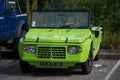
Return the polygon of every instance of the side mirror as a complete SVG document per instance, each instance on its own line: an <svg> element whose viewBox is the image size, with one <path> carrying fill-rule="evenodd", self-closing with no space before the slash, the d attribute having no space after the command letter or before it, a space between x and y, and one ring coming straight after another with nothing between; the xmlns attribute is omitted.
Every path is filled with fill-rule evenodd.
<svg viewBox="0 0 120 80"><path fill-rule="evenodd" d="M98 37L99 35L99 31L95 31L94 34L95 32L95 37Z"/></svg>

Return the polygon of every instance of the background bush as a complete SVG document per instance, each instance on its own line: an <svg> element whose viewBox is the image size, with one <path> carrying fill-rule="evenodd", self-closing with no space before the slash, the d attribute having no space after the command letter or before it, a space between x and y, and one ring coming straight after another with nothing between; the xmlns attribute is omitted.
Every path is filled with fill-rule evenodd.
<svg viewBox="0 0 120 80"><path fill-rule="evenodd" d="M104 31L102 44L102 48L111 49L120 49L120 4L119 0L19 0L21 4L21 7L24 7L23 12L27 12L29 19L29 23L30 21L31 15L31 11L34 10L79 10L83 9L81 10L86 10L86 9L91 11L91 24L97 26L99 25L103 27ZM24 6L22 5L23 3L24 5Z"/></svg>

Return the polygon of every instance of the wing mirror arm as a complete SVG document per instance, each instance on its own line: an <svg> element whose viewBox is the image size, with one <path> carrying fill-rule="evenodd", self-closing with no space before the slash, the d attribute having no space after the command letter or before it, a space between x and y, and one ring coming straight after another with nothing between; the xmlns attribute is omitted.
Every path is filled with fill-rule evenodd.
<svg viewBox="0 0 120 80"><path fill-rule="evenodd" d="M98 37L99 35L99 31L94 31L95 35L95 37Z"/></svg>

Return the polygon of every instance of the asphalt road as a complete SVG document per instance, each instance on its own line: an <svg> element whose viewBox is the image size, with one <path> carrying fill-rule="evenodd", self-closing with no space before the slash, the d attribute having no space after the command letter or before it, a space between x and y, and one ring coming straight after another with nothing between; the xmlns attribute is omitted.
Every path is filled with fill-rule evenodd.
<svg viewBox="0 0 120 80"><path fill-rule="evenodd" d="M16 61L12 61L4 65L0 65L0 80L106 80L104 79L109 80L119 80L120 70L120 61L116 60L111 60L101 59L98 61L94 61L93 64L94 62L93 67L93 69L91 73L92 74L87 75L83 75L79 70L55 70L51 69L53 70L43 69L45 70L41 69L38 69L34 70L34 72L26 74L22 73L19 66L19 61L15 60Z"/></svg>

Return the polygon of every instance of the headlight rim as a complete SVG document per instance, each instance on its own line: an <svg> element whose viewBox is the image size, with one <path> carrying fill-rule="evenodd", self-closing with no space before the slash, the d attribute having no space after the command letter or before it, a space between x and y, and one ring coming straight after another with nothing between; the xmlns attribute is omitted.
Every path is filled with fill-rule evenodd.
<svg viewBox="0 0 120 80"><path fill-rule="evenodd" d="M29 54L35 54L36 53L36 46L35 45L25 45L24 48L23 48L25 52L29 53ZM32 51L29 50L32 49ZM34 51L33 50L34 50ZM33 51L33 52L32 52Z"/></svg>
<svg viewBox="0 0 120 80"><path fill-rule="evenodd" d="M68 46L68 51L67 49L68 53L68 54L73 55L75 55L81 52L82 52L82 48L78 46ZM71 48L72 47L76 48L76 53L70 53L69 49Z"/></svg>

